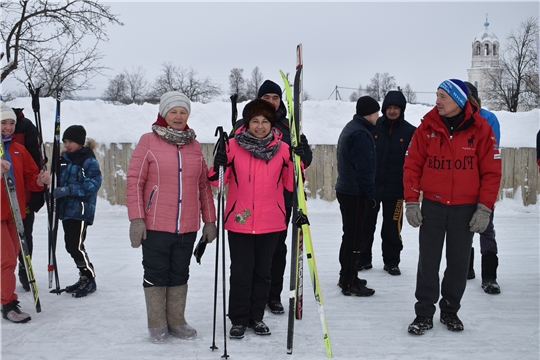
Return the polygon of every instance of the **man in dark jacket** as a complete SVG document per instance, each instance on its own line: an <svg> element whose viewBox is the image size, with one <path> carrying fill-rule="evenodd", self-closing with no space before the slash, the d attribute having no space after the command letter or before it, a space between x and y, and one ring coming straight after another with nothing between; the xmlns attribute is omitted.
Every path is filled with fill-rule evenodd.
<svg viewBox="0 0 540 360"><path fill-rule="evenodd" d="M410 141L416 128L404 119L404 114L406 106L406 99L400 91L389 91L383 101L382 110L383 116L378 119L373 132L377 155L377 165L375 181L376 191L376 200L377 204L375 208L367 207L364 228L364 237L360 251L360 259L357 265L357 270L372 269L372 248L378 215L381 203L383 208L381 233L382 245L382 253L384 265L383 269L391 275L401 275L399 266L400 260L400 253L403 248L401 233L403 218L403 167L405 155Z"/></svg>
<svg viewBox="0 0 540 360"><path fill-rule="evenodd" d="M17 117L16 127L13 136L13 140L25 146L28 151L36 163L38 169L42 169L42 159L39 148L39 140L37 130L32 121L26 118L22 108L12 108ZM33 249L33 227L35 215L41 208L44 204L44 192L33 192L27 191L26 196L26 216L23 220L25 235L27 242L30 256L32 255ZM22 255L23 254L19 254L19 280L25 291L30 291L30 289Z"/></svg>
<svg viewBox="0 0 540 360"><path fill-rule="evenodd" d="M367 280L357 278L357 270L355 266L361 247L364 230L364 218L368 207L376 207L375 177L376 161L375 143L371 133L379 116L380 105L376 100L368 96L364 96L358 99L356 106L356 113L351 121L346 124L339 137L337 148L337 160L338 176L335 188L342 216L343 228L343 233L339 256L341 268L338 286L342 287L342 293L347 296L370 296L374 294L374 290L366 287Z"/></svg>
<svg viewBox="0 0 540 360"><path fill-rule="evenodd" d="M281 314L285 312L280 297L283 287L283 280L286 264L287 247L286 245L287 229L280 233L278 243L272 260L271 279L271 286L268 301L268 306L272 313L277 314ZM287 118L287 111L282 99L282 91L280 86L271 80L266 80L260 87L258 91L258 97L274 105L276 112L276 122L274 126L283 134L282 138L289 146L291 145L290 128L289 120ZM300 156L305 169L312 163L312 150L305 135L301 133L300 140L300 144L292 150ZM284 196L286 211L286 224L289 224L291 218L293 203L293 193L284 189ZM243 119L239 119L235 125L236 130L243 124Z"/></svg>

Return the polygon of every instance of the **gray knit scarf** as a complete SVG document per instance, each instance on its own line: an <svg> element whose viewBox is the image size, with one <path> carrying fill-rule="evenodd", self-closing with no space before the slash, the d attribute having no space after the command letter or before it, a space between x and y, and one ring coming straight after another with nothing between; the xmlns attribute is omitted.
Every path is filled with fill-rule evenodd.
<svg viewBox="0 0 540 360"><path fill-rule="evenodd" d="M278 136L275 128L273 128L266 137L262 138L258 138L254 136L248 131L246 131L235 134L235 139L240 146L250 152L253 157L264 160L267 162L276 154L279 149L281 142L280 138L274 145L268 146L274 139L274 136Z"/></svg>
<svg viewBox="0 0 540 360"><path fill-rule="evenodd" d="M158 125L152 125L152 131L154 132L164 140L168 143L173 144L179 146L184 146L192 142L196 137L196 135L193 129L189 129L185 131L179 131L175 130L170 127L166 127Z"/></svg>

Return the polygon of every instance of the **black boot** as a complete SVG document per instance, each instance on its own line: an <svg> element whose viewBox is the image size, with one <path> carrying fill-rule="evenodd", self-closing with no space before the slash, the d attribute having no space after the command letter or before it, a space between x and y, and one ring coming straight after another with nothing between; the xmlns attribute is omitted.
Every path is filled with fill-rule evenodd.
<svg viewBox="0 0 540 360"><path fill-rule="evenodd" d="M468 281L469 279L473 279L475 278L474 263L474 246L473 248L472 246L470 255L469 268L467 277Z"/></svg>
<svg viewBox="0 0 540 360"><path fill-rule="evenodd" d="M24 290L28 292L29 290L30 292L30 287L29 285L28 278L24 264L20 263L19 264L19 269L18 274L19 280Z"/></svg>
<svg viewBox="0 0 540 360"><path fill-rule="evenodd" d="M500 287L496 280L497 276L498 258L495 253L489 253L482 255L482 287L486 293L491 294L498 294L501 292Z"/></svg>

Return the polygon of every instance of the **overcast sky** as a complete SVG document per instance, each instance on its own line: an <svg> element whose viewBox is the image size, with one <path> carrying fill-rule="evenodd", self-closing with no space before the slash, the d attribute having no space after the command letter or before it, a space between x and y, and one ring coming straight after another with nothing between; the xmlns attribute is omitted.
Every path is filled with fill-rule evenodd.
<svg viewBox="0 0 540 360"><path fill-rule="evenodd" d="M467 70L471 65L472 43L477 34L483 32L487 12L490 25L489 30L497 35L503 49L510 31L518 29L521 22L532 16L539 17L539 1L509 2L324 2L184 2L180 1L160 2L115 1L106 3L125 25L107 27L111 42L100 45L106 56L102 63L112 69L93 81L96 90L78 95L101 95L108 84L108 79L125 69L131 70L140 66L147 71L147 78L151 83L159 73L162 63L169 62L185 68L192 67L202 79L206 77L221 87L225 98L229 92L228 77L232 68L243 68L245 78L249 78L253 69L258 66L264 76L281 84L279 70L294 73L296 44L302 43L304 55L304 90L308 92L313 100L325 100L331 96L336 86L347 88L365 87L376 72L394 75L397 85L404 87L408 82L416 92L434 92L441 81L447 78L459 78L467 80ZM346 101L353 90L339 89L342 98ZM434 94L419 95L419 100L433 101Z"/></svg>

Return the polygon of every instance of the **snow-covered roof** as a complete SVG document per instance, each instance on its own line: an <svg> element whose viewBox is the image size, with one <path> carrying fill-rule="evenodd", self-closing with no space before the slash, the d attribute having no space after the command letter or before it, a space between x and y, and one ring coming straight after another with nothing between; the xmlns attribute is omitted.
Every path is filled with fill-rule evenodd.
<svg viewBox="0 0 540 360"><path fill-rule="evenodd" d="M479 42L483 43L487 41L492 42L499 42L498 38L494 33L489 31L488 26L489 28L489 23L486 19L486 21L484 24L485 28L483 32L478 33L474 40L474 42Z"/></svg>

